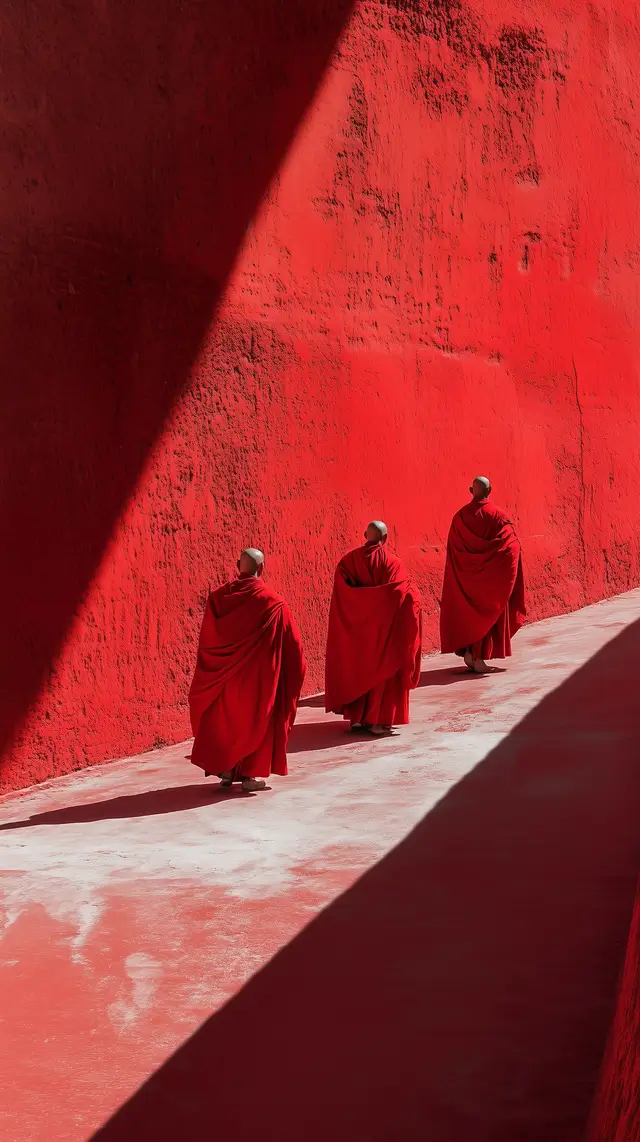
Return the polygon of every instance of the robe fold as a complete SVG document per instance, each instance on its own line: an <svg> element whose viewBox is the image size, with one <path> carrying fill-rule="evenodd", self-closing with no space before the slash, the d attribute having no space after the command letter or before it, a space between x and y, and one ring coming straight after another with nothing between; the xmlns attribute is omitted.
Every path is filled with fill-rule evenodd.
<svg viewBox="0 0 640 1142"><path fill-rule="evenodd" d="M420 596L408 579L402 563L381 544L376 543L357 548L342 559L337 567L330 610L326 659L325 704L326 711L341 714L353 724L383 725L406 724L409 719L408 691L417 686L420 678L422 639L422 621Z"/></svg>
<svg viewBox="0 0 640 1142"><path fill-rule="evenodd" d="M300 638L286 603L258 578L251 576L240 577L210 593L201 629L196 669L189 695L192 730L195 738L191 761L211 775L233 772L234 777L265 778L272 773L287 775L286 744L294 721L305 672L305 665Z"/></svg>
<svg viewBox="0 0 640 1142"><path fill-rule="evenodd" d="M524 583L520 544L512 524L503 509L485 499L468 503L454 516L449 534L440 615L441 653L461 653L470 648L475 657L487 659L511 656L511 638L521 626L526 616Z"/></svg>

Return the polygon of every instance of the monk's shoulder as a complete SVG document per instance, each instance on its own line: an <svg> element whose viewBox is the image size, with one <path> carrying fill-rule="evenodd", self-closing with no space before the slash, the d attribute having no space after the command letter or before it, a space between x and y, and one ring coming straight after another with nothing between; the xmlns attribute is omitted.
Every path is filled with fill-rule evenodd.
<svg viewBox="0 0 640 1142"><path fill-rule="evenodd" d="M362 559L366 547L361 545L351 550L344 555L340 561L341 564L353 565Z"/></svg>
<svg viewBox="0 0 640 1142"><path fill-rule="evenodd" d="M208 604L213 613L218 615L221 608L233 589L235 580L222 584L210 591L208 598Z"/></svg>
<svg viewBox="0 0 640 1142"><path fill-rule="evenodd" d="M405 568L403 562L399 556L384 549L384 555L386 566L395 573L405 574Z"/></svg>
<svg viewBox="0 0 640 1142"><path fill-rule="evenodd" d="M268 585L261 581L257 581L257 586L256 595L263 603L265 607L278 607L287 608L287 604L285 599Z"/></svg>
<svg viewBox="0 0 640 1142"><path fill-rule="evenodd" d="M229 582L215 589L209 596L209 603L214 613L219 617L231 611L236 611L240 608L250 606L259 610L272 608L275 606L284 604L284 600L270 587L260 579L237 577Z"/></svg>
<svg viewBox="0 0 640 1142"><path fill-rule="evenodd" d="M350 579L359 577L359 573L362 569L364 547L358 547L348 552L340 559L336 570L343 578Z"/></svg>
<svg viewBox="0 0 640 1142"><path fill-rule="evenodd" d="M218 588L214 589L214 594L218 594L221 596L234 592L238 587L241 581L237 576L220 585Z"/></svg>
<svg viewBox="0 0 640 1142"><path fill-rule="evenodd" d="M482 510L485 517L486 518L496 522L501 525L510 522L510 518L507 512L499 505L491 501L487 501L483 506Z"/></svg>

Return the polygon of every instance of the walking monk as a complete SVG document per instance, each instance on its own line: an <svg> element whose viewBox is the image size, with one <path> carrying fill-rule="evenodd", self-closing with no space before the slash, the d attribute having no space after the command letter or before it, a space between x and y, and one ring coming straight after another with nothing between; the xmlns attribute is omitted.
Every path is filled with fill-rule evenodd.
<svg viewBox="0 0 640 1142"><path fill-rule="evenodd" d="M191 760L209 775L216 774L225 788L239 781L245 793L266 789L265 779L272 773L287 775L286 744L294 721L305 672L305 664L299 635L286 602L262 582L264 554L250 547L241 553L238 563L238 578L210 593L201 630L196 669L189 697L192 729L195 737Z"/></svg>
<svg viewBox="0 0 640 1142"><path fill-rule="evenodd" d="M387 526L381 521L375 521L367 527L364 545L346 554L337 567L330 610L326 664L325 707L327 711L342 714L354 731L367 731L377 736L390 732L393 726L409 722L409 691L418 685L421 665L422 625L420 596L410 583L400 560L386 550Z"/></svg>
<svg viewBox="0 0 640 1142"><path fill-rule="evenodd" d="M504 510L488 501L492 486L486 477L476 477L470 490L473 499L454 516L449 533L440 618L442 653L453 652L463 658L468 668L477 673L491 673L492 669L485 660L509 657L511 653L511 638L521 626L526 616L524 587L520 543Z"/></svg>

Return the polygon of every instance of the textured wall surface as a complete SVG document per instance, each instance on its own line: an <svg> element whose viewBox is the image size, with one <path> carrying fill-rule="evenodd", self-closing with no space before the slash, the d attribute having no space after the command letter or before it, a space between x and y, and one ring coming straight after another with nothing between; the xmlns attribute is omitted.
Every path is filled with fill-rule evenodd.
<svg viewBox="0 0 640 1142"><path fill-rule="evenodd" d="M383 516L426 597L426 649L436 647L437 609L448 524L476 470L492 475L496 499L512 510L524 542L532 618L560 612L637 584L639 577L640 298L638 20L632 0L555 4L541 0L396 0L223 3L67 4L47 0L35 10L11 8L4 52L5 170L2 189L4 381L2 519L11 557L2 570L6 606L1 686L4 784L15 786L187 735L186 695L205 591L231 573L238 548L248 542L267 549L269 578L287 596L300 623L310 659L309 690L319 689L332 565L371 517Z"/></svg>

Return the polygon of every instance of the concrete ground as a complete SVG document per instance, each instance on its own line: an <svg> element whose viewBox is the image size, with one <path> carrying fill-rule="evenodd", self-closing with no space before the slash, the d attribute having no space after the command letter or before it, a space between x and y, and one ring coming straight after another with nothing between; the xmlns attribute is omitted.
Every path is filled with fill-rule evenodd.
<svg viewBox="0 0 640 1142"><path fill-rule="evenodd" d="M518 634L507 672L487 678L467 675L454 658L426 658L421 686L412 699L412 724L391 740L356 740L315 699L302 708L291 739L290 776L262 795L223 794L185 759L185 745L87 770L1 800L0 1060L4 1074L0 1142L178 1139L368 1142L579 1142L611 1018L639 866L640 590L578 612L529 627Z"/></svg>

